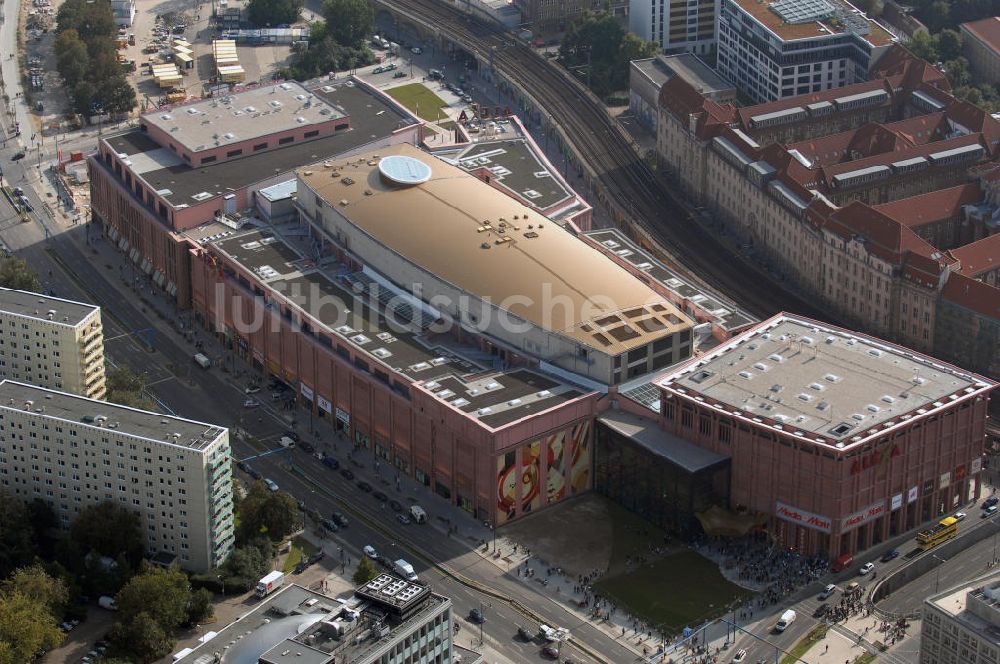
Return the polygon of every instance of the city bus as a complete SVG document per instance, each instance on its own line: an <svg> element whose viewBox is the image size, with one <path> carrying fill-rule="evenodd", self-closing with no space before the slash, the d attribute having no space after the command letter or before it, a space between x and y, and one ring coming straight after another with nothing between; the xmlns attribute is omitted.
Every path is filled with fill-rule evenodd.
<svg viewBox="0 0 1000 664"><path fill-rule="evenodd" d="M921 531L916 535L916 540L921 550L927 550L956 536L958 520L950 516L943 519L936 525L929 529Z"/></svg>

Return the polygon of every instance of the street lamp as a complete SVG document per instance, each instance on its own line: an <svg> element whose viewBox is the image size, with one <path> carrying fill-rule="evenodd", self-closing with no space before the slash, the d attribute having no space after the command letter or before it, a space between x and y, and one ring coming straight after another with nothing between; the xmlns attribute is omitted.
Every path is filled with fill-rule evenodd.
<svg viewBox="0 0 1000 664"><path fill-rule="evenodd" d="M936 569L935 591L935 595L939 592L940 569L941 565L938 565ZM930 555L936 560L943 564L947 561L933 553Z"/></svg>

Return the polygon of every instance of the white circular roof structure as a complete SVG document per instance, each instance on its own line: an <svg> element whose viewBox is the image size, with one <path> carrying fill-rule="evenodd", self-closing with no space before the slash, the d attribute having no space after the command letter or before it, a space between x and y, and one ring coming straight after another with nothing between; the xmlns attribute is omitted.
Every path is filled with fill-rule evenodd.
<svg viewBox="0 0 1000 664"><path fill-rule="evenodd" d="M391 182L398 185L409 186L420 184L429 180L432 174L431 169L427 164L413 157L400 155L391 155L381 159L378 164L378 168L382 177Z"/></svg>

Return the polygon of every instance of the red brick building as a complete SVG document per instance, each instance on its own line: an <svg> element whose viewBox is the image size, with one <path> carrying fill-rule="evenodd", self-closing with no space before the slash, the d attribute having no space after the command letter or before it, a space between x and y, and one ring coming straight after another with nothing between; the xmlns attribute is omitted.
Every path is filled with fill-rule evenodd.
<svg viewBox="0 0 1000 664"><path fill-rule="evenodd" d="M731 460L730 509L767 515L767 528L779 544L807 553L824 552L832 559L844 553L857 553L951 511L979 497L987 410L992 381L894 344L796 316L781 313L661 378L661 422L667 432Z"/></svg>

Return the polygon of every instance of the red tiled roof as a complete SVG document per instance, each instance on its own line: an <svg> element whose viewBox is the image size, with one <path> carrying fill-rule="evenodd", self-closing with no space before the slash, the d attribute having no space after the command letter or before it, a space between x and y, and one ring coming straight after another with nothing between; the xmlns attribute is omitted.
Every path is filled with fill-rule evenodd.
<svg viewBox="0 0 1000 664"><path fill-rule="evenodd" d="M875 209L907 227L913 228L949 219L958 216L962 206L983 200L983 193L978 181L968 184L939 190L886 203L875 206Z"/></svg>
<svg viewBox="0 0 1000 664"><path fill-rule="evenodd" d="M997 233L947 252L961 263L960 273L973 277L989 272L1000 269L1000 233Z"/></svg>
<svg viewBox="0 0 1000 664"><path fill-rule="evenodd" d="M902 272L903 278L926 288L936 288L940 276L944 270L945 265L937 260L917 253L910 253L905 257Z"/></svg>
<svg viewBox="0 0 1000 664"><path fill-rule="evenodd" d="M908 251L929 256L938 251L914 232L880 211L858 201L853 201L846 206L829 215L826 227L846 238L861 237L865 239L868 250L888 261L899 264Z"/></svg>
<svg viewBox="0 0 1000 664"><path fill-rule="evenodd" d="M757 105L740 108L736 111L742 128L747 128L751 117L797 107L803 107L807 105L823 101L828 101L847 96L886 88L885 82L881 80L871 80L823 91L790 97Z"/></svg>
<svg viewBox="0 0 1000 664"><path fill-rule="evenodd" d="M933 140L940 140L949 130L946 113L942 111L925 115L920 115L895 122L883 124L887 129L904 137L914 145L929 143Z"/></svg>
<svg viewBox="0 0 1000 664"><path fill-rule="evenodd" d="M922 83L947 91L951 89L944 74L925 61L917 57L900 44L896 43L891 46L878 60L871 69L871 78L883 78L890 79L892 87L901 87L910 91L920 88Z"/></svg>
<svg viewBox="0 0 1000 664"><path fill-rule="evenodd" d="M961 29L970 33L995 52L1000 53L1000 17L996 16L961 24Z"/></svg>
<svg viewBox="0 0 1000 664"><path fill-rule="evenodd" d="M946 110L949 119L974 132L982 132L986 140L987 146L994 146L1000 139L1000 123L984 110L975 105L965 101L955 100Z"/></svg>
<svg viewBox="0 0 1000 664"><path fill-rule="evenodd" d="M729 104L721 105L709 99L693 86L682 78L678 76L670 79L662 86L659 95L659 104L678 119L687 125L689 117L693 115L698 115L698 134L703 137L707 127L711 125L723 125L732 122L736 110Z"/></svg>
<svg viewBox="0 0 1000 664"><path fill-rule="evenodd" d="M943 299L971 310L985 317L1000 318L1000 289L984 283L960 273L952 272L941 292Z"/></svg>
<svg viewBox="0 0 1000 664"><path fill-rule="evenodd" d="M887 165L898 161L960 147L976 144L983 145L982 136L977 133L973 133L925 145L920 145L900 150L887 154L881 154L844 163L829 166L822 169L822 178L825 182L829 183L834 175L845 173L877 165ZM988 151L988 146L984 146Z"/></svg>

